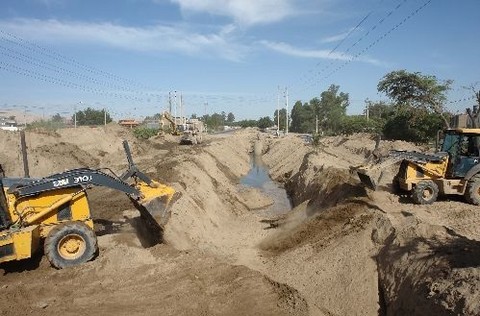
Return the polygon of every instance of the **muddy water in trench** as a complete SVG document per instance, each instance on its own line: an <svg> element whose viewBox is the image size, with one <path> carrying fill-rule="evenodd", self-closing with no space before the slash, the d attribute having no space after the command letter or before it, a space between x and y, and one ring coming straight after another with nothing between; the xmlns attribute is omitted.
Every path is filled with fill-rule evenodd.
<svg viewBox="0 0 480 316"><path fill-rule="evenodd" d="M260 155L255 155L253 152L251 159L251 168L248 174L243 177L240 181L242 185L259 189L263 193L273 199L274 203L266 209L258 210L259 214L265 216L274 216L284 214L291 210L292 208L291 202L285 190L281 184L272 180L269 175L268 166L263 161Z"/></svg>

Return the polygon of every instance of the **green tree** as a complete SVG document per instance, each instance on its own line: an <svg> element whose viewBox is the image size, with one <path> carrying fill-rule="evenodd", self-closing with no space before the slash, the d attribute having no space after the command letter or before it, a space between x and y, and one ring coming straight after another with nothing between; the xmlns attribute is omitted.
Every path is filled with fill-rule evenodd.
<svg viewBox="0 0 480 316"><path fill-rule="evenodd" d="M310 101L310 104L316 116L318 116L320 126L326 131L335 134L341 132L342 121L345 116L346 118L346 110L349 104L349 97L348 93L340 92L339 91L340 86L332 84L326 91L322 92L319 99L315 98Z"/></svg>
<svg viewBox="0 0 480 316"><path fill-rule="evenodd" d="M227 116L227 118L226 122L230 124L234 122L235 122L235 117L233 113L231 112L229 112Z"/></svg>
<svg viewBox="0 0 480 316"><path fill-rule="evenodd" d="M258 127L263 129L268 128L273 126L274 124L270 117L268 116L264 117L263 117L258 120L257 125Z"/></svg>
<svg viewBox="0 0 480 316"><path fill-rule="evenodd" d="M365 103L367 109L368 107L369 119L373 119L386 121L388 118L392 116L395 111L395 109L392 105L387 103L383 101L371 101L367 99L366 98Z"/></svg>
<svg viewBox="0 0 480 316"><path fill-rule="evenodd" d="M380 81L377 86L378 91L385 93L388 97L394 101L397 107L404 107L409 110L414 118L417 112L421 116L425 112L416 110L425 110L428 112L432 112L440 116L446 127L449 127L449 123L444 114L444 108L443 104L446 99L446 93L450 88L452 81L448 80L441 82L434 76L430 75L424 75L419 72L411 73L404 70L393 71L385 75Z"/></svg>
<svg viewBox="0 0 480 316"><path fill-rule="evenodd" d="M342 122L341 133L343 134L350 135L354 133L366 132L371 133L379 133L382 131L383 125L381 121L374 119L368 119L362 115L358 115L356 116L347 116L343 118Z"/></svg>
<svg viewBox="0 0 480 316"><path fill-rule="evenodd" d="M444 123L442 118L434 113L430 113L425 109L414 109L410 108L397 111L396 113L387 120L384 126L383 131L384 136L388 139L393 139L417 142L422 143L427 142L435 138L438 130L442 129Z"/></svg>
<svg viewBox="0 0 480 316"><path fill-rule="evenodd" d="M294 105L291 112L291 121L290 130L293 132L304 133L311 132L315 131L315 115L313 109L311 105L306 103L303 105L301 101L297 101Z"/></svg>
<svg viewBox="0 0 480 316"><path fill-rule="evenodd" d="M222 114L214 113L212 115L208 115L208 114L203 116L203 122L208 126L209 130L223 130L225 123L225 119L224 112L220 113Z"/></svg>
<svg viewBox="0 0 480 316"><path fill-rule="evenodd" d="M152 116L146 116L144 120L145 121L149 121L160 120L162 116L162 114L161 113L157 113Z"/></svg>
<svg viewBox="0 0 480 316"><path fill-rule="evenodd" d="M52 116L51 121L57 123L62 123L64 122L64 118L58 113L56 113L56 114Z"/></svg>
<svg viewBox="0 0 480 316"><path fill-rule="evenodd" d="M77 125L100 125L104 124L105 116L106 118L106 123L110 123L112 120L108 112L106 113L105 114L105 110L96 110L92 108L88 107L87 109L81 111L77 111L76 113L76 117ZM72 120L76 119L73 115Z"/></svg>
<svg viewBox="0 0 480 316"><path fill-rule="evenodd" d="M255 127L258 126L258 121L256 120L243 120L234 123L235 126L239 126L243 128L251 127Z"/></svg>

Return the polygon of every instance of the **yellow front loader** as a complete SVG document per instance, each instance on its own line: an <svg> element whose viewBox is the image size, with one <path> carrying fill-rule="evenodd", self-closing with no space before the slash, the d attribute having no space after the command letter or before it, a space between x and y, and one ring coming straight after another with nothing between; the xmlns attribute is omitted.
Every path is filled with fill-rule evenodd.
<svg viewBox="0 0 480 316"><path fill-rule="evenodd" d="M357 172L361 182L371 189L375 190L382 174L382 169L396 162L401 161L399 169L392 182L393 187L398 191L410 194L415 204L430 204L436 201L439 195L461 195L470 203L480 206L480 128L457 129L444 130L440 151L431 154L414 152L392 152L389 157L379 164L368 167L359 167Z"/></svg>
<svg viewBox="0 0 480 316"><path fill-rule="evenodd" d="M124 141L124 147L129 165L127 171L119 176L110 171L108 175L101 169L79 168L52 175L41 179L23 178L7 178L0 166L0 262L14 261L29 258L43 246L44 253L52 265L58 269L83 263L92 259L98 251L97 240L95 233L86 190L92 186L104 186L126 193L140 213L140 217L143 223L143 238L147 237L148 246L162 241L163 227L169 219L169 207L175 194L174 188L155 182L138 170L132 159L128 143Z"/></svg>

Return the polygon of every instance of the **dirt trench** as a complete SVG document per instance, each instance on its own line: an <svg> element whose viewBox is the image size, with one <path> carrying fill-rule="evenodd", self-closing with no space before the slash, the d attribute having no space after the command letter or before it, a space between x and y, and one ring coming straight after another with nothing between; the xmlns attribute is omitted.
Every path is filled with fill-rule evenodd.
<svg viewBox="0 0 480 316"><path fill-rule="evenodd" d="M388 192L388 176L383 184L384 192L366 192L348 169L363 163L376 142L368 135L324 138L319 147L314 148L295 135L277 139L253 130L244 130L231 135L211 136L199 146L178 146L175 138L159 137L146 141L130 140L134 158L140 169L159 181L172 185L182 196L173 206L171 219L165 231L165 244L143 249L127 221L135 212L124 195L104 189L92 190L89 195L99 237L100 255L93 261L71 269L53 270L42 256L14 265L2 266L0 315L16 315L18 308L40 315L78 315L96 313L127 315L192 315L370 315L425 314L434 310L440 315L459 314L478 315L478 264L479 216L471 207L460 201L441 200L436 206L415 206ZM35 172L40 176L59 171L54 167L107 166L117 171L126 166L120 139L130 137L121 129L110 127L102 130L65 131L52 135L31 134L29 145L34 160L47 160L46 164L38 163ZM265 218L258 210L272 202L260 190L241 187L239 181L250 169L250 152L261 152L273 178L284 184L292 199L294 209L276 218ZM21 170L21 162L17 161L14 151L2 150L0 158L7 163L7 175ZM402 142L385 142L381 149L415 149L414 145ZM0 145L10 148L17 146L15 137L5 134L0 139Z"/></svg>
<svg viewBox="0 0 480 316"><path fill-rule="evenodd" d="M293 286L301 292L309 304L311 314L326 315L358 314L363 315L425 315L480 314L478 279L480 270L479 230L480 216L476 206L468 205L462 199L451 200L444 198L433 205L423 206L414 205L407 197L390 194L392 178L396 171L394 167L388 170L380 186L380 192L368 192L358 185L358 180L350 174L345 166L356 166L359 160L365 160L372 153L363 145L372 139L363 140L362 146L357 136L324 139L318 148L307 150L301 161L298 156L283 156L277 147L285 146L272 141L263 158L271 167L278 180L283 181L296 207L287 218L280 219L278 232L263 240L260 247L270 253L279 272L292 270L292 262L299 263L293 275L278 273L276 277ZM397 142L383 142L380 150L387 151L391 149L410 149L422 150L407 143ZM302 143L291 139L290 147L301 148ZM318 285L312 293L312 281ZM321 285L329 290L322 292Z"/></svg>

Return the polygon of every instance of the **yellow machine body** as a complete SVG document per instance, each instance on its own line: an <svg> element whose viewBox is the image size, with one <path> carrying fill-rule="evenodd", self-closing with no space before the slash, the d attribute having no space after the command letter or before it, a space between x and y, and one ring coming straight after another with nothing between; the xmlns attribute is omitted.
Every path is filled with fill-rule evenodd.
<svg viewBox="0 0 480 316"><path fill-rule="evenodd" d="M89 205L86 192L82 191L79 192L78 188L67 188L44 192L34 196L26 197L17 200L16 195L7 193L8 188L4 188L7 211L12 222L16 224L21 218L30 225L22 227L14 225L8 230L0 231L0 262L30 258L37 250L40 244L40 240L46 238L51 229L62 222L80 221L93 229L93 221L91 218ZM67 201L56 207L55 206L60 201Z"/></svg>
<svg viewBox="0 0 480 316"><path fill-rule="evenodd" d="M47 258L54 267L61 268L83 263L93 259L98 250L98 245L86 191L93 186L103 186L126 193L140 213L139 221L135 221L135 227L143 245L148 247L161 242L163 238L163 229L170 216L169 206L176 196L173 188L153 180L138 170L133 162L128 144L125 140L123 143L129 166L127 170L120 176L113 173L107 174L100 169L81 168L69 170L40 179L22 178L6 178L0 164L0 262L19 260L31 257L42 244Z"/></svg>
<svg viewBox="0 0 480 316"><path fill-rule="evenodd" d="M439 162L433 162L421 163L404 160L401 165L399 171L397 175L398 183L401 189L409 191L419 182L427 179L435 181L435 180L444 181L446 172L449 161L447 156L443 161Z"/></svg>
<svg viewBox="0 0 480 316"><path fill-rule="evenodd" d="M393 152L384 162L372 167L359 167L357 173L361 181L368 187L375 190L385 166L389 166L396 162L401 161L399 170L393 181L394 188L410 193L415 203L420 204L429 204L434 202L438 195L463 195L467 201L473 204L480 205L480 129L476 128L450 129L444 131L440 151L432 154L413 152ZM381 175L376 177L376 173ZM436 141L440 142L440 138Z"/></svg>

